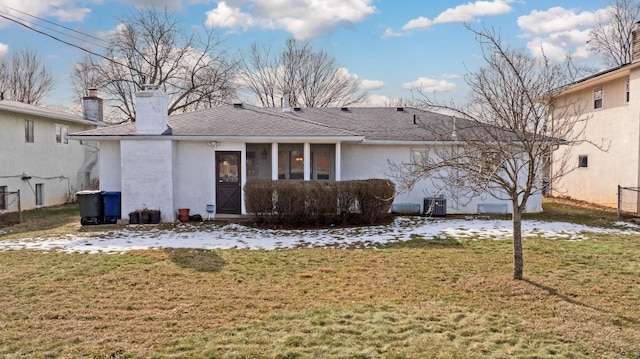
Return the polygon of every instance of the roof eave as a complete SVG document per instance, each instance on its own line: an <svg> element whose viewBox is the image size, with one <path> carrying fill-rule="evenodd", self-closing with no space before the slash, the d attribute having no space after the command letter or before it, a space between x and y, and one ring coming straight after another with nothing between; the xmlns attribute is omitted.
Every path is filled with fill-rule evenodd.
<svg viewBox="0 0 640 359"><path fill-rule="evenodd" d="M0 110L22 114L47 118L57 120L89 125L94 125L102 127L109 125L107 123L94 121L86 120L76 115L64 115L29 109L10 106L3 104L0 100Z"/></svg>
<svg viewBox="0 0 640 359"><path fill-rule="evenodd" d="M558 95L563 95L595 86L601 83L628 75L633 70L640 67L640 61L638 62L630 63L616 68L604 71L569 84L562 90L560 91Z"/></svg>

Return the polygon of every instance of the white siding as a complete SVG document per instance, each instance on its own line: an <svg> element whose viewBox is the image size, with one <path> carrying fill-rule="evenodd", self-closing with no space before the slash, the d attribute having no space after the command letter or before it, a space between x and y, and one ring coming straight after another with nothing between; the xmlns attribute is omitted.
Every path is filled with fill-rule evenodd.
<svg viewBox="0 0 640 359"><path fill-rule="evenodd" d="M44 206L48 206L62 204L66 201L73 198L76 191L80 190L80 186L78 172L85 161L85 148L77 141L71 141L64 145L56 143L56 124L68 127L68 133L79 132L93 127L62 120L5 111L0 111L0 186L7 186L8 191L20 190L22 209L26 210L36 208L35 188L36 184L43 183L44 193ZM34 143L25 143L25 120L34 120ZM21 175L26 172L32 178L23 180Z"/></svg>
<svg viewBox="0 0 640 359"><path fill-rule="evenodd" d="M342 144L342 180L380 178L385 178L393 180L388 161L396 163L407 162L411 161L410 154L412 146L392 145L364 145ZM478 204L506 204L509 212L513 209L509 200L497 200L489 192L472 199L462 199L458 201L447 197L447 213L456 214L477 214ZM438 194L437 190L429 180L422 180L415 185L412 191L405 193L397 193L394 203L411 203L423 205L424 198ZM542 194L536 194L528 200L527 212L540 212L542 208ZM397 189L400 187L396 184Z"/></svg>

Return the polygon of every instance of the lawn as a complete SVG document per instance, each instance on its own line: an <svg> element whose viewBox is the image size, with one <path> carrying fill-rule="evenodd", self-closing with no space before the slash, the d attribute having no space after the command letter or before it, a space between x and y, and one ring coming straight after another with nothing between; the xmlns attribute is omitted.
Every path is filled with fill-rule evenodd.
<svg viewBox="0 0 640 359"><path fill-rule="evenodd" d="M214 250L175 249L132 251L122 254L88 254L21 250L0 252L0 356L8 358L419 358L640 358L640 238L631 235L588 233L586 240L572 241L528 237L524 241L525 281L512 281L511 245L510 241L467 239L424 240L418 236L403 244L362 250L312 249L252 250L238 249ZM0 239L81 231L75 206L27 212L23 224L2 229ZM528 217L611 227L616 214L583 208L555 201L545 201L545 213Z"/></svg>

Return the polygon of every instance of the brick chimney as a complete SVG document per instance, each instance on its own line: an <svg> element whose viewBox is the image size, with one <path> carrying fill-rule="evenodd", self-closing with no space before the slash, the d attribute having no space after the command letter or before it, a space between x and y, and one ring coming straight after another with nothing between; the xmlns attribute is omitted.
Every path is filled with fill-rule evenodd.
<svg viewBox="0 0 640 359"><path fill-rule="evenodd" d="M634 63L640 60L640 22L637 22L635 28L632 33L632 50L631 48L632 53L631 62Z"/></svg>
<svg viewBox="0 0 640 359"><path fill-rule="evenodd" d="M97 96L97 89L91 88L87 89L88 95L82 98L83 108L83 116L85 120L97 122L103 122L103 99Z"/></svg>
<svg viewBox="0 0 640 359"><path fill-rule="evenodd" d="M170 134L171 130L168 124L168 102L166 93L159 89L160 85L146 84L143 91L136 92L136 133L139 135L157 135Z"/></svg>

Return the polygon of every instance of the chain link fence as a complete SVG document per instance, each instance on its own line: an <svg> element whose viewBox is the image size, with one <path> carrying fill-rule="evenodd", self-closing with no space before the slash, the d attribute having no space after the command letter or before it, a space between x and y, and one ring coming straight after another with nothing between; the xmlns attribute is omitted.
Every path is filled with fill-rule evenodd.
<svg viewBox="0 0 640 359"><path fill-rule="evenodd" d="M618 192L617 211L618 217L625 216L636 216L640 215L640 187L623 187L619 185L618 188Z"/></svg>
<svg viewBox="0 0 640 359"><path fill-rule="evenodd" d="M10 192L0 191L0 227L16 224L22 222L22 211L20 201L20 191Z"/></svg>

